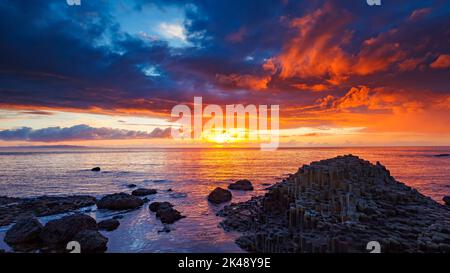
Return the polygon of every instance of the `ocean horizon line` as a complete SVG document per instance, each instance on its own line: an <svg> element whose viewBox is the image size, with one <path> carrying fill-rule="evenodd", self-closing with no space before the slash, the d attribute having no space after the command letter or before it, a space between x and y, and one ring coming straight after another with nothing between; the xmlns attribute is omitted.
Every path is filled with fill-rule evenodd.
<svg viewBox="0 0 450 273"><path fill-rule="evenodd" d="M251 150L260 150L260 147L254 146L247 147L241 146L224 146L220 147L214 146L160 146L114 146L94 146L72 145L27 145L25 146L0 146L0 149L112 149L116 150L127 149L184 149L188 150L195 149L234 149L238 150L242 149ZM278 150L289 149L335 149L358 148L429 148L449 148L450 144L448 145L362 145L340 146L282 146L277 148Z"/></svg>

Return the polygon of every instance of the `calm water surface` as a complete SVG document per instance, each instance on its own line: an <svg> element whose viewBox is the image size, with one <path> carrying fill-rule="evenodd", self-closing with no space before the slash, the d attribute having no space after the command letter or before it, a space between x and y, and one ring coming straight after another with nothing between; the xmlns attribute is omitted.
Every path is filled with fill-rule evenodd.
<svg viewBox="0 0 450 273"><path fill-rule="evenodd" d="M246 201L253 195L260 195L264 193L264 183L275 183L288 174L296 172L300 166L318 160L351 153L373 162L379 161L387 167L396 179L418 189L422 193L440 201L444 195L450 194L450 157L434 157L435 154L450 154L450 147L391 147L389 148L318 148L284 149L272 152L249 149L38 149L0 149L1 176L0 181L0 195L23 197L46 195L88 194L98 196L109 193L122 192L130 192L126 185L133 183L141 187L154 188L159 190L158 194L149 196L150 201L170 201L183 214L187 217L171 225L172 231L168 233L157 233L163 226L146 207L125 214L120 226L116 231L103 233L109 238L108 251L113 252L241 252L233 242L237 234L224 231L217 226L221 219L214 214L222 207L207 203L206 197L211 190L218 186L226 187L230 182L243 178L251 179L255 187L255 191L249 193L233 192L233 202ZM113 216L110 212L96 211L95 209L89 214L99 220ZM103 170L97 173L89 170L95 166L100 166ZM0 227L1 240L7 227ZM40 219L45 222L53 217ZM1 241L0 248L7 248Z"/></svg>

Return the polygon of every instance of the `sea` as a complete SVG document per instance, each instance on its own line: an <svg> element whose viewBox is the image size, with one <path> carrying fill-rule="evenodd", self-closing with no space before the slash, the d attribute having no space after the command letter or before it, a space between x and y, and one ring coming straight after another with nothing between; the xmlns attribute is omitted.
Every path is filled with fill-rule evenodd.
<svg viewBox="0 0 450 273"><path fill-rule="evenodd" d="M397 180L415 188L423 194L441 203L443 195L450 195L450 156L435 156L450 153L450 147L357 147L335 148L286 148L273 151L262 151L258 149L230 148L133 148L42 147L9 148L0 148L0 195L15 197L34 197L44 195L60 196L78 194L85 194L100 197L106 194L133 191L127 186L134 183L139 187L158 189L158 194L147 196L151 201L169 201L186 217L169 226L171 232L162 232L164 226L148 208L148 204L139 209L124 213L97 210L95 206L82 210L99 221L110 218L118 214L122 214L121 224L117 230L103 233L108 239L108 252L134 253L139 252L244 252L234 242L239 234L225 231L218 226L222 218L215 215L225 204L213 205L207 201L207 195L216 187L226 187L230 183L240 179L248 179L253 183L255 190L250 192L233 191L233 202L240 202L265 193L268 185L278 182L291 173L295 173L304 164L341 155L352 154L374 163L378 161L385 166ZM0 227L0 248L9 249L3 241L4 234L9 226ZM39 218L44 223L62 215ZM101 172L92 172L90 169L97 166L101 168Z"/></svg>

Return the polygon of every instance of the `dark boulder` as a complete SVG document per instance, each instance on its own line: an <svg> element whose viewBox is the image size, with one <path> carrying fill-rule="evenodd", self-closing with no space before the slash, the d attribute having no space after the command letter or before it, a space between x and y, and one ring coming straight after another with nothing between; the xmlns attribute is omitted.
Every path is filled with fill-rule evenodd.
<svg viewBox="0 0 450 273"><path fill-rule="evenodd" d="M156 212L156 217L160 219L162 223L167 224L171 224L180 219L184 218L186 216L181 215L181 213L175 209L174 209L172 204L168 202L154 202L150 204L149 208L152 212Z"/></svg>
<svg viewBox="0 0 450 273"><path fill-rule="evenodd" d="M40 242L39 235L44 227L42 225L35 216L30 218L25 218L21 219L8 230L5 235L4 241L11 246L15 245L26 244L34 244Z"/></svg>
<svg viewBox="0 0 450 273"><path fill-rule="evenodd" d="M116 193L114 194L106 195L97 202L97 207L100 209L121 210L134 209L139 207L143 205L144 202L139 198L126 193Z"/></svg>
<svg viewBox="0 0 450 273"><path fill-rule="evenodd" d="M444 196L442 200L444 201L445 205L450 206L450 196Z"/></svg>
<svg viewBox="0 0 450 273"><path fill-rule="evenodd" d="M117 229L120 224L120 223L118 220L114 219L107 219L109 220L105 220L98 222L98 228L101 230L112 231L116 229Z"/></svg>
<svg viewBox="0 0 450 273"><path fill-rule="evenodd" d="M155 212L159 210L160 209L167 208L171 208L174 206L171 203L167 202L154 202L149 205L149 209L153 212Z"/></svg>
<svg viewBox="0 0 450 273"><path fill-rule="evenodd" d="M181 215L181 213L175 209L171 207L165 208L164 206L163 208L159 208L156 212L156 217L160 219L162 223L169 224L171 224L178 220L179 220L185 217L186 216Z"/></svg>
<svg viewBox="0 0 450 273"><path fill-rule="evenodd" d="M54 220L48 222L44 227L40 234L40 238L45 245L55 245L64 244L72 240L75 235L84 230L97 230L98 227L96 221L91 217L87 215L83 214L76 214L67 216Z"/></svg>
<svg viewBox="0 0 450 273"><path fill-rule="evenodd" d="M135 190L132 193L132 195L137 196L144 196L158 193L156 189L151 189L139 188Z"/></svg>
<svg viewBox="0 0 450 273"><path fill-rule="evenodd" d="M213 203L218 204L229 201L232 199L232 195L230 191L219 187L218 187L212 191L208 196L208 200Z"/></svg>
<svg viewBox="0 0 450 273"><path fill-rule="evenodd" d="M237 190L249 191L253 190L253 188L252 184L249 180L245 179L241 180L239 180L234 183L230 184L228 187L228 189Z"/></svg>
<svg viewBox="0 0 450 273"><path fill-rule="evenodd" d="M128 184L127 187L130 188L134 188L138 186L135 184Z"/></svg>
<svg viewBox="0 0 450 273"><path fill-rule="evenodd" d="M96 230L84 230L74 235L73 240L78 242L80 245L81 249L81 253L101 253L106 251L107 249L107 245L108 239L99 232Z"/></svg>
<svg viewBox="0 0 450 273"><path fill-rule="evenodd" d="M90 170L96 172L97 172L101 171L101 168L99 167L95 167Z"/></svg>

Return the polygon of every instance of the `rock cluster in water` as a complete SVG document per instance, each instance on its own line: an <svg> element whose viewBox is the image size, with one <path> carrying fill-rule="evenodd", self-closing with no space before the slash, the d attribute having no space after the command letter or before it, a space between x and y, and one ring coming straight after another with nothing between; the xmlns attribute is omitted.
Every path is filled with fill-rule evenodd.
<svg viewBox="0 0 450 273"><path fill-rule="evenodd" d="M271 187L265 196L255 197L246 202L227 206L217 214L225 217L221 225L224 229L240 231L242 235L236 241L241 248L254 252L369 252L366 248L369 241L377 241L381 247L381 252L450 252L450 209L421 194L416 190L396 181L387 169L379 163L375 165L352 155L347 155L311 163L300 168L298 172Z"/></svg>
<svg viewBox="0 0 450 273"><path fill-rule="evenodd" d="M158 190L154 189L139 188L137 189L132 191L132 195L137 196L145 196L155 194L158 192L156 191Z"/></svg>
<svg viewBox="0 0 450 273"><path fill-rule="evenodd" d="M75 210L81 208L94 205L96 204L96 198L91 196L79 195L77 196L67 196L63 197L45 196L34 198L19 198L0 196L0 226L8 225L20 218L27 216L44 216L57 214Z"/></svg>
<svg viewBox="0 0 450 273"><path fill-rule="evenodd" d="M156 217L160 219L163 224L171 224L181 219L187 217L182 215L181 214L181 213L175 209L174 209L172 204L168 202L154 202L149 205L150 212L151 211L156 213Z"/></svg>
<svg viewBox="0 0 450 273"><path fill-rule="evenodd" d="M119 210L124 210L135 209L143 205L144 201L138 197L125 193L116 193L112 194L106 195L100 199L97 203L97 207L100 209Z"/></svg>
<svg viewBox="0 0 450 273"><path fill-rule="evenodd" d="M4 241L17 251L34 251L38 250L42 252L63 252L67 251L66 247L69 242L75 241L80 244L81 251L85 253L94 252L106 252L108 239L101 234L98 230L98 226L94 218L84 214L73 214L57 219L49 221L44 227L35 217L23 218L19 220L6 232Z"/></svg>

